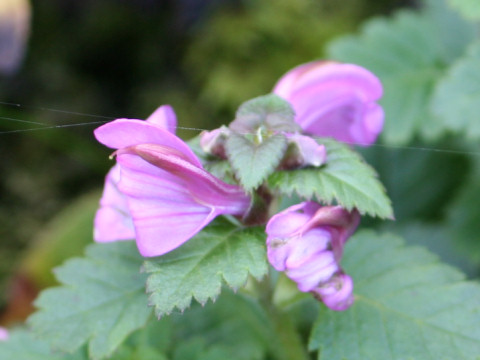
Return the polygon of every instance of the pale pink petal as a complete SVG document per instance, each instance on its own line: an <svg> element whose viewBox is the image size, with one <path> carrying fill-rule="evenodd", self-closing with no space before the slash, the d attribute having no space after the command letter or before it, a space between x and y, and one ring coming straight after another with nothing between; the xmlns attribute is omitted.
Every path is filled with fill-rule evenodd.
<svg viewBox="0 0 480 360"><path fill-rule="evenodd" d="M312 292L329 307L335 310L343 310L349 307L353 301L352 292L353 284L350 278L344 274L340 266L340 262L344 244L358 225L361 215L355 210L350 212L339 206L322 206L312 201L299 204L288 208L271 218L266 227L267 237L267 256L270 263L276 270L285 272L288 277L296 282L299 290L305 292Z"/></svg>
<svg viewBox="0 0 480 360"><path fill-rule="evenodd" d="M163 105L156 109L146 120L146 122L153 124L161 128L166 129L175 135L177 124L176 114L173 109L170 105Z"/></svg>
<svg viewBox="0 0 480 360"><path fill-rule="evenodd" d="M6 328L2 327L0 327L0 341L5 341L9 339L9 332Z"/></svg>
<svg viewBox="0 0 480 360"><path fill-rule="evenodd" d="M333 278L332 281L314 290L314 292L319 296L326 306L333 310L338 311L343 311L347 309L352 305L354 301L353 290L353 280L349 275L341 274Z"/></svg>
<svg viewBox="0 0 480 360"><path fill-rule="evenodd" d="M104 189L100 203L100 207L95 215L94 226L94 240L98 242L109 242L119 240L130 240L135 238L135 232L129 209L125 197L118 188L118 184L120 180L120 168L116 164L109 172L106 177Z"/></svg>
<svg viewBox="0 0 480 360"><path fill-rule="evenodd" d="M170 132L155 125L142 120L128 119L120 119L108 123L98 128L94 132L95 136L99 142L111 148L118 149L143 144L156 144L169 147L175 149L186 157L194 164L201 167L201 162L185 142Z"/></svg>
<svg viewBox="0 0 480 360"><path fill-rule="evenodd" d="M344 142L368 146L373 143L383 128L383 112L376 102L382 95L383 90L380 82L376 76L362 67L352 64L344 64L320 61L305 64L293 69L283 76L272 91L290 102L296 113L296 122L302 127L305 132L318 136L331 137Z"/></svg>
<svg viewBox="0 0 480 360"><path fill-rule="evenodd" d="M135 227L137 245L141 254L145 256L158 256L166 253L178 247L195 235L218 215L223 213L240 214L249 207L249 199L243 192L231 197L225 197L222 187L217 186L215 191L216 182L212 184L210 180L211 175L199 168L194 172L188 172L188 168L194 167L191 163L171 154L170 160L179 168L177 172L167 171L146 161L139 156L128 153L118 152L117 161L121 167L121 180L118 187L126 196ZM180 170L182 165L187 168L185 177ZM207 198L203 198L205 189L209 190ZM159 161L157 165L164 165Z"/></svg>

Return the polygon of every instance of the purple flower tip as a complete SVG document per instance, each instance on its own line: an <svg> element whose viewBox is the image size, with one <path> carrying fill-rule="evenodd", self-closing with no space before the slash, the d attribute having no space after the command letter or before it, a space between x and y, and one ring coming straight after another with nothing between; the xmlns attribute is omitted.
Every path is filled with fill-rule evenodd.
<svg viewBox="0 0 480 360"><path fill-rule="evenodd" d="M230 133L230 129L225 126L220 127L211 131L204 131L201 133L200 144L201 147L204 152L217 156L221 158L226 159L225 141L226 141Z"/></svg>
<svg viewBox="0 0 480 360"><path fill-rule="evenodd" d="M243 215L250 206L250 199L240 187L225 183L204 170L199 159L184 142L168 130L173 122L163 121L173 118L169 112L157 110L155 120L120 119L106 124L95 130L95 135L100 142L116 150L117 164L108 176L100 207L95 220L96 241L112 241L134 235L141 255L149 257L162 255L176 248L191 238L217 216L222 214ZM134 225L129 228L127 219Z"/></svg>
<svg viewBox="0 0 480 360"><path fill-rule="evenodd" d="M9 332L6 328L2 327L0 327L0 341L5 341L9 339Z"/></svg>
<svg viewBox="0 0 480 360"><path fill-rule="evenodd" d="M286 73L275 85L273 92L290 102L296 113L296 121L302 128L307 133L323 137L331 137L344 142L365 146L372 145L383 128L384 115L383 109L375 102L381 98L383 90L379 79L369 71L357 65L323 61L315 61L297 67Z"/></svg>
<svg viewBox="0 0 480 360"><path fill-rule="evenodd" d="M286 209L270 219L266 227L267 237L267 255L270 263L277 271L284 271L287 276L297 283L299 290L305 292L311 292L333 310L346 310L353 302L353 282L349 276L344 274L339 264L342 256L344 244L359 224L360 216L356 210L349 212L339 206L322 206L313 202L305 202Z"/></svg>
<svg viewBox="0 0 480 360"><path fill-rule="evenodd" d="M324 164L327 158L327 154L325 146L317 143L313 138L296 133L291 134L285 134L289 143L289 148L280 166L283 169L289 169L300 168L309 166L318 167Z"/></svg>

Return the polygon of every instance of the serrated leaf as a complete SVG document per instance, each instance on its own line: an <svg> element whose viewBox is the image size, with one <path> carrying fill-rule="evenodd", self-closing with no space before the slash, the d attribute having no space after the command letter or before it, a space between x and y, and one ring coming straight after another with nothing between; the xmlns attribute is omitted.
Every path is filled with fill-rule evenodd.
<svg viewBox="0 0 480 360"><path fill-rule="evenodd" d="M431 221L442 217L457 189L463 184L470 169L470 163L468 157L457 152L450 153L430 151L421 151L409 149L389 149L374 146L361 150L366 160L378 173L394 205L396 222L425 219ZM436 143L436 148L458 150L458 145L447 142Z"/></svg>
<svg viewBox="0 0 480 360"><path fill-rule="evenodd" d="M466 56L458 60L449 70L445 77L440 80L435 90L431 104L432 110L443 122L448 129L458 132L463 131L468 139L480 139L480 124L478 120L478 115L480 112L480 42L473 44Z"/></svg>
<svg viewBox="0 0 480 360"><path fill-rule="evenodd" d="M228 126L234 131L238 133L255 133L261 126L271 131L280 132L293 132L301 130L299 125L295 123L295 114L289 102L274 94L268 94L250 100L242 104L237 111L235 120Z"/></svg>
<svg viewBox="0 0 480 360"><path fill-rule="evenodd" d="M15 359L22 360L88 360L88 357L85 353L84 349L77 351L73 354L65 354L52 350L47 342L34 336L31 332L23 329L17 329L10 331L9 341L0 341L0 360L11 360Z"/></svg>
<svg viewBox="0 0 480 360"><path fill-rule="evenodd" d="M449 5L453 8L459 11L465 18L475 20L480 20L480 2L477 0L448 0Z"/></svg>
<svg viewBox="0 0 480 360"><path fill-rule="evenodd" d="M143 259L139 254L134 241L103 244L93 244L87 248L85 258L71 259L55 270L57 279L63 285L43 291L34 304L40 309L29 318L28 322L36 333L47 341L56 349L69 352L73 352L88 341L89 356L93 359L100 359L111 355L114 351L131 332L143 326L151 314L151 310L147 306L148 302L144 287L146 275L138 273Z"/></svg>
<svg viewBox="0 0 480 360"><path fill-rule="evenodd" d="M355 304L348 310L340 313L331 311L321 307L318 320L315 325L310 339L310 349L319 349L319 358L333 360L394 359L431 360L442 359L478 359L480 352L480 286L476 283L465 281L465 276L450 266L440 263L436 257L423 248L415 247L406 247L401 239L391 235L378 235L370 231L362 231L355 236L348 242L342 264L347 272L353 276L355 283Z"/></svg>
<svg viewBox="0 0 480 360"><path fill-rule="evenodd" d="M376 74L384 84L384 96L380 102L384 106L386 120L382 136L388 143L405 144L418 134L428 139L437 137L445 131L434 115L429 110L428 106L434 84L445 68L452 55L449 50L462 51L474 35L474 28L469 24L451 19L454 15L447 13L438 7L420 14L410 11L398 12L392 19L378 18L368 21L363 27L360 35L341 38L331 43L328 48L329 57L345 62L350 62L362 65ZM452 37L443 35L450 33L458 34L458 32L465 36L455 35L455 43L451 42ZM438 27L437 20L442 15L442 26Z"/></svg>
<svg viewBox="0 0 480 360"><path fill-rule="evenodd" d="M155 307L155 312L158 317L171 313L173 309L177 308L182 311L190 305L192 298L196 299L199 303L204 304L210 299L215 300L220 293L223 282L235 289L245 284L249 275L259 278L263 277L267 271L267 267L264 230L260 228L239 228L225 221L218 221L203 229L200 233L176 250L153 260L149 260L144 263L144 270L149 276L147 282L150 304Z"/></svg>
<svg viewBox="0 0 480 360"><path fill-rule="evenodd" d="M255 144L244 136L232 133L227 140L226 147L229 161L234 169L237 176L240 182L246 191L251 191L260 185L275 169L280 163L287 148L287 139L281 135L277 135L271 136L265 139L259 144Z"/></svg>
<svg viewBox="0 0 480 360"><path fill-rule="evenodd" d="M277 171L268 178L268 184L274 189L285 195L297 194L301 197L308 200L315 198L319 201L328 204L337 203L349 210L357 208L361 214L367 214L384 218L393 218L393 210L389 199L373 168L364 162L360 155L345 145L330 139L318 139L318 143L326 145L327 151L327 164L318 168L308 168L291 171Z"/></svg>

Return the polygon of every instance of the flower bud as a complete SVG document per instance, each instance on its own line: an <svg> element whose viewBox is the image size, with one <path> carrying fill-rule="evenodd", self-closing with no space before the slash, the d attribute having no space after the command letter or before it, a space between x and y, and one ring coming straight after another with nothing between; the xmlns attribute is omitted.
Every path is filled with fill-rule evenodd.
<svg viewBox="0 0 480 360"><path fill-rule="evenodd" d="M325 146L317 143L315 140L310 137L296 133L292 134L286 134L289 145L286 153L280 165L280 169L292 169L305 167L309 166L318 167L325 163L327 155Z"/></svg>
<svg viewBox="0 0 480 360"><path fill-rule="evenodd" d="M330 137L343 142L367 146L373 144L383 127L384 114L382 109L376 102L382 95L383 90L379 79L369 71L357 65L322 61L315 61L297 67L286 73L278 82L272 92L290 102L296 114L295 120L306 133L323 137Z"/></svg>
<svg viewBox="0 0 480 360"><path fill-rule="evenodd" d="M229 135L230 131L225 125L211 131L202 131L200 139L200 146L204 152L218 157L226 160L225 142Z"/></svg>
<svg viewBox="0 0 480 360"><path fill-rule="evenodd" d="M350 277L344 274L340 266L344 244L359 224L360 216L356 210L349 212L339 206L322 206L314 202L305 202L289 208L271 218L266 226L267 238L267 255L270 263L277 271L284 271L289 278L296 282L300 292L311 292L328 307L334 310L346 310L353 302L353 283Z"/></svg>
<svg viewBox="0 0 480 360"><path fill-rule="evenodd" d="M0 327L0 341L5 341L9 339L9 332L6 328L2 327Z"/></svg>

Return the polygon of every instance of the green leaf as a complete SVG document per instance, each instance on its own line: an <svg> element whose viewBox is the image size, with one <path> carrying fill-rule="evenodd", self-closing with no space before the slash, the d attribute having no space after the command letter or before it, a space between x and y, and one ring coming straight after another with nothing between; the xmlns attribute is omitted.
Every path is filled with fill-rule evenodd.
<svg viewBox="0 0 480 360"><path fill-rule="evenodd" d="M473 25L451 19L456 16L446 12L437 5L420 13L406 11L398 12L392 19L378 18L368 21L363 27L360 35L343 37L329 44L328 52L331 57L337 60L359 64L370 70L378 76L384 85L384 96L381 101L385 111L386 120L382 136L388 143L397 144L408 143L417 133L428 139L439 137L445 130L428 107L433 87L437 79L443 72L451 56L450 52L463 51L468 43L474 36ZM438 26L440 16L442 20L442 26ZM450 33L455 34L454 44Z"/></svg>
<svg viewBox="0 0 480 360"><path fill-rule="evenodd" d="M242 104L237 111L235 120L228 126L234 131L238 133L255 133L259 128L263 127L271 131L281 132L279 131L291 132L300 131L299 125L295 123L295 114L289 102L274 94L268 94L250 100Z"/></svg>
<svg viewBox="0 0 480 360"><path fill-rule="evenodd" d="M15 359L22 360L86 360L89 358L83 348L73 354L65 354L52 350L47 342L42 339L39 339L29 331L22 329L15 329L10 332L9 340L0 342L0 360L11 360Z"/></svg>
<svg viewBox="0 0 480 360"><path fill-rule="evenodd" d="M267 272L267 267L264 230L260 228L238 228L225 221L217 221L204 229L197 235L179 248L163 256L145 262L144 269L149 275L147 282L147 290L150 295L150 304L155 307L155 312L158 317L171 313L175 307L182 311L190 305L192 297L203 305L210 299L215 300L220 293L223 280L226 284L235 289L244 285L250 275L261 279Z"/></svg>
<svg viewBox="0 0 480 360"><path fill-rule="evenodd" d="M240 182L246 191L254 190L257 187L271 174L280 163L287 148L287 139L281 135L276 135L270 136L257 144L249 140L247 137L232 133L227 140L226 147L228 158Z"/></svg>
<svg viewBox="0 0 480 360"><path fill-rule="evenodd" d="M480 322L480 287L477 283L466 281L464 275L450 266L440 263L436 257L424 249L417 247L406 247L401 239L391 235L378 235L370 231L362 231L355 236L348 242L342 264L347 272L353 276L355 283L355 304L348 310L340 313L331 311L322 306L310 339L309 349L319 349L319 359L339 360L368 359L453 359L478 359L480 352L480 334L478 326Z"/></svg>
<svg viewBox="0 0 480 360"><path fill-rule="evenodd" d="M457 132L462 131L467 138L476 140L480 138L480 124L478 120L478 115L480 111L480 42L473 44L466 56L460 59L452 66L444 77L438 83L434 93L431 105L433 111L443 122L448 129Z"/></svg>
<svg viewBox="0 0 480 360"><path fill-rule="evenodd" d="M34 304L40 309L27 320L37 334L46 340L56 349L72 352L87 342L90 358L99 359L109 356L131 332L143 326L151 314L144 288L146 275L138 273L143 259L139 254L134 241L103 244L93 244L87 248L85 258L71 259L55 270L56 276L62 286L44 290Z"/></svg>
<svg viewBox="0 0 480 360"><path fill-rule="evenodd" d="M118 360L164 360L168 359L167 352L174 344L172 336L172 324L169 318L165 318L159 321L153 317L151 317L146 325L129 336L129 337L116 351L111 358Z"/></svg>
<svg viewBox="0 0 480 360"><path fill-rule="evenodd" d="M474 169L462 188L456 193L456 197L449 205L446 220L444 224L448 227L448 232L458 250L470 261L465 261L466 263L470 262L476 265L476 272L478 275L478 265L480 262L480 223L478 213L478 208L480 201L480 157L476 155L474 163ZM478 154L478 145L472 149Z"/></svg>
<svg viewBox="0 0 480 360"><path fill-rule="evenodd" d="M422 219L431 221L441 218L459 187L463 184L470 169L468 156L458 152L460 144L445 142L435 143L435 149L445 149L447 152L431 151L420 151L416 147L404 149L380 147L373 146L365 149L361 149L366 161L377 171L382 182L386 188L394 206L396 222ZM451 154L447 150L452 150Z"/></svg>
<svg viewBox="0 0 480 360"><path fill-rule="evenodd" d="M181 343L176 350L174 355L173 360L221 360L228 359L237 360L239 359L234 352L233 354L232 349L231 349L221 344L216 344L208 346L203 339L199 338L195 338L187 340Z"/></svg>
<svg viewBox="0 0 480 360"><path fill-rule="evenodd" d="M477 0L448 0L449 5L453 8L459 11L465 18L475 20L480 20L480 2Z"/></svg>
<svg viewBox="0 0 480 360"><path fill-rule="evenodd" d="M268 317L262 307L251 297L243 295L240 291L235 293L225 289L215 303L207 303L204 307L194 303L189 311L182 314L173 314L168 317L174 324L177 338L186 341L193 339L197 339L201 336L207 345L216 344L221 344L229 349L231 353L235 355L235 359L250 360L259 360L265 358L264 354L274 341L275 332Z"/></svg>
<svg viewBox="0 0 480 360"><path fill-rule="evenodd" d="M277 171L268 178L268 184L274 189L285 195L297 194L301 197L311 201L314 197L319 201L328 204L337 203L349 210L357 208L361 214L367 214L384 218L393 218L393 212L390 201L386 194L383 186L378 180L374 169L364 162L360 155L345 145L330 139L319 139L318 142L325 145L327 149L327 164L319 168L308 168L291 171Z"/></svg>

